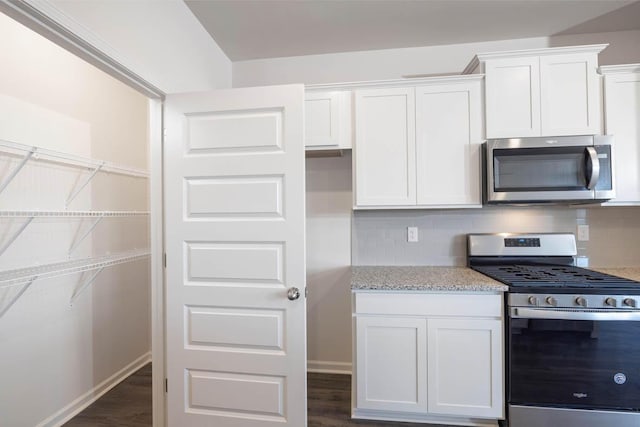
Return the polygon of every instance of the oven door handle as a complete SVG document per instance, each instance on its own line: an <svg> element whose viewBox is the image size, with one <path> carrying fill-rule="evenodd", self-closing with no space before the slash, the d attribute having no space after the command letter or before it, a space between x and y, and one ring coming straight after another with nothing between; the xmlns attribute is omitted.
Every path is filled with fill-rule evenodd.
<svg viewBox="0 0 640 427"><path fill-rule="evenodd" d="M510 318L540 319L563 320L577 320L600 321L640 321L640 310L626 311L592 310L574 310L552 309L542 309L532 308L512 307L510 311Z"/></svg>

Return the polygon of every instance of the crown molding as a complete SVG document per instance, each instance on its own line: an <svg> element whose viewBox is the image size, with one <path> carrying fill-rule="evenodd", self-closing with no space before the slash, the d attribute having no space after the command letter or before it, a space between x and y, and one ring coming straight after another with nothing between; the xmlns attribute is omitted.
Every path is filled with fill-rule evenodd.
<svg viewBox="0 0 640 427"><path fill-rule="evenodd" d="M481 53L477 54L465 68L462 74L471 74L476 67L482 62L493 59L500 59L517 57L540 56L558 55L582 53L593 53L598 54L607 47L610 45L608 44L595 44L593 45L586 45L530 49L520 50L492 52Z"/></svg>
<svg viewBox="0 0 640 427"><path fill-rule="evenodd" d="M305 90L309 91L332 90L350 90L368 88L398 87L407 86L417 86L441 84L447 84L464 83L472 81L480 81L484 78L484 74L474 74L472 75L453 75L426 77L420 77L416 78L410 77L400 79L371 81L318 84L305 85Z"/></svg>
<svg viewBox="0 0 640 427"><path fill-rule="evenodd" d="M615 65L599 66L599 72L604 75L612 74L625 73L640 73L640 62L635 64L625 64Z"/></svg>

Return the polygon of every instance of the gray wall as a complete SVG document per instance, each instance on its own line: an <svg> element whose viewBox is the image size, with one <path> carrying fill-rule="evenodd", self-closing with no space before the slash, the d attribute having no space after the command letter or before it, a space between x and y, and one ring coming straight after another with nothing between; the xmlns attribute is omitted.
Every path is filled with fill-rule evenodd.
<svg viewBox="0 0 640 427"><path fill-rule="evenodd" d="M467 233L524 232L563 232L576 233L577 224L589 224L591 233L589 242L578 242L579 255L589 257L590 266L640 266L640 207L612 207L580 208L558 207L552 208L488 207L480 209L467 210L403 211L356 211L353 216L352 239L352 265L465 265ZM419 227L419 243L407 243L407 230L408 226Z"/></svg>

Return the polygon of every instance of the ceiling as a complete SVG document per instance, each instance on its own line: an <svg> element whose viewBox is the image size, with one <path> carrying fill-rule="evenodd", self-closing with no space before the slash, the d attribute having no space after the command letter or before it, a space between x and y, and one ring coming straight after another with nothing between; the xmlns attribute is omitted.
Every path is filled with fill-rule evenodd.
<svg viewBox="0 0 640 427"><path fill-rule="evenodd" d="M184 0L190 9L232 61L340 52L450 44L570 34L640 29L640 1L630 0L205 0Z"/></svg>

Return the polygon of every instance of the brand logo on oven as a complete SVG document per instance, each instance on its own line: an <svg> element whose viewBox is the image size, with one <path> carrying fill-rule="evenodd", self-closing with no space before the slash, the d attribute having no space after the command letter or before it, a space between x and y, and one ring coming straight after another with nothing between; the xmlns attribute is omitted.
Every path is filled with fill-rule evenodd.
<svg viewBox="0 0 640 427"><path fill-rule="evenodd" d="M573 393L573 396L580 399L588 397L588 394L586 393Z"/></svg>

